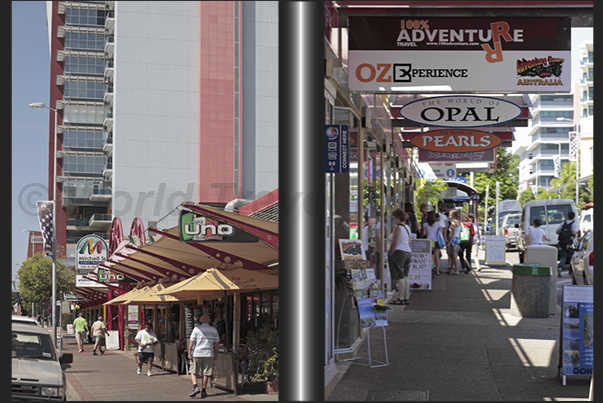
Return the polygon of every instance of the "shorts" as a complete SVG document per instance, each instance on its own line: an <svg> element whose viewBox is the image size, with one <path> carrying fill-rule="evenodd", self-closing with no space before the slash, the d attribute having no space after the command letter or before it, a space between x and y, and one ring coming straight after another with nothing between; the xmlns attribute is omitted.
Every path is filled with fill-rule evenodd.
<svg viewBox="0 0 603 403"><path fill-rule="evenodd" d="M214 362L214 357L193 357L190 361L190 373L193 374L208 376L212 376L213 372Z"/></svg>
<svg viewBox="0 0 603 403"><path fill-rule="evenodd" d="M452 241L451 242L451 246L459 246L460 244L460 237L454 237Z"/></svg>
<svg viewBox="0 0 603 403"><path fill-rule="evenodd" d="M143 352L139 352L138 355L138 362L140 363L149 362L153 362L154 360L154 353Z"/></svg>
<svg viewBox="0 0 603 403"><path fill-rule="evenodd" d="M100 343L102 338L104 337L101 336L93 336L93 339L95 343Z"/></svg>
<svg viewBox="0 0 603 403"><path fill-rule="evenodd" d="M75 339L79 341L80 340L86 341L86 331L76 331L75 334Z"/></svg>
<svg viewBox="0 0 603 403"><path fill-rule="evenodd" d="M411 252L408 252L400 250L396 250L390 257L389 255L388 263L390 270L390 275L393 282L403 278L408 277L411 260Z"/></svg>

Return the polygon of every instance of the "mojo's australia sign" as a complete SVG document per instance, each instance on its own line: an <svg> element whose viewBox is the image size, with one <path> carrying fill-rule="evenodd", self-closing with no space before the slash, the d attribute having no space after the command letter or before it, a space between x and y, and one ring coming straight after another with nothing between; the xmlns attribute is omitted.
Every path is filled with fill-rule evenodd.
<svg viewBox="0 0 603 403"><path fill-rule="evenodd" d="M99 264L104 262L108 257L108 247L106 241L98 235L87 235L79 239L76 248L76 270L92 270Z"/></svg>
<svg viewBox="0 0 603 403"><path fill-rule="evenodd" d="M473 92L504 92L527 93L550 92L569 92L571 83L570 61L571 57L571 17L542 17L538 18L518 17L477 18L419 17L349 17L349 89L353 91L384 92L404 91L425 93L446 91Z"/></svg>
<svg viewBox="0 0 603 403"><path fill-rule="evenodd" d="M183 210L181 210L179 217L179 231L180 241L187 242L258 242L259 238L231 224L213 217Z"/></svg>
<svg viewBox="0 0 603 403"><path fill-rule="evenodd" d="M443 96L425 98L408 103L400 108L392 111L393 116L396 112L401 117L416 123L432 126L455 127L478 127L498 125L514 120L521 115L523 109L511 102L496 98L473 96Z"/></svg>

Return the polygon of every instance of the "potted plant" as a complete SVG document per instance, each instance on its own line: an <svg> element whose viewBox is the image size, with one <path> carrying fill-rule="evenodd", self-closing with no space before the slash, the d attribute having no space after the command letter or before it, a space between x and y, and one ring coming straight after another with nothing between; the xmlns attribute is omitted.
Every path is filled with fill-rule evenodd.
<svg viewBox="0 0 603 403"><path fill-rule="evenodd" d="M247 345L250 351L250 361L251 367L255 372L252 378L254 382L265 381L267 384L267 392L270 393L272 388L276 388L276 392L271 393L278 393L279 366L278 361L278 331L273 329L270 323L266 323L256 331L249 331L246 337Z"/></svg>

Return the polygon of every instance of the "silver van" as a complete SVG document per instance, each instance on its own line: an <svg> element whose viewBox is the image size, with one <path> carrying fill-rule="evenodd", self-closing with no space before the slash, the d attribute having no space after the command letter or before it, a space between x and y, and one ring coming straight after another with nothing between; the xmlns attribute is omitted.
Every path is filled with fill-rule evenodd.
<svg viewBox="0 0 603 403"><path fill-rule="evenodd" d="M522 212L521 221L517 238L517 246L519 253L520 262L523 262L523 258L525 250L524 240L523 239L526 232L532 225L534 219L539 218L542 224L541 228L550 241L543 240L541 244L546 245L557 246L558 240L558 236L555 232L561 223L566 220L569 212L574 212L575 216L574 220L578 223L578 213L573 199L549 199L545 200L539 200L527 202L523 207Z"/></svg>

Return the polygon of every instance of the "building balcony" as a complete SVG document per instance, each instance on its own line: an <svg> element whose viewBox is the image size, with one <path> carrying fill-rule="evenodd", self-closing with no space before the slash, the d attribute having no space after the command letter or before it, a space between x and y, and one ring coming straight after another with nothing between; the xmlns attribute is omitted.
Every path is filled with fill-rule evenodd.
<svg viewBox="0 0 603 403"><path fill-rule="evenodd" d="M104 103L109 106L112 106L113 100L113 88L112 86L108 86L103 98Z"/></svg>
<svg viewBox="0 0 603 403"><path fill-rule="evenodd" d="M114 65L112 60L108 60L105 66L104 74L105 78L106 78L112 81L112 80L114 73Z"/></svg>
<svg viewBox="0 0 603 403"><path fill-rule="evenodd" d="M107 180L111 180L113 171L111 162L109 162L104 166L102 174L105 179Z"/></svg>
<svg viewBox="0 0 603 403"><path fill-rule="evenodd" d="M103 120L103 125L107 130L107 132L112 133L113 121L113 119L112 112L108 112L105 117L104 122Z"/></svg>
<svg viewBox="0 0 603 403"><path fill-rule="evenodd" d="M108 214L104 214L96 213L94 214L93 214L88 223L89 227L95 230L108 228L111 224L112 220L112 216Z"/></svg>
<svg viewBox="0 0 603 403"><path fill-rule="evenodd" d="M106 57L110 59L114 58L113 57L114 47L114 39L111 35L110 37L107 37L107 40L105 44L104 51Z"/></svg>
<svg viewBox="0 0 603 403"><path fill-rule="evenodd" d="M110 35L112 35L114 30L115 18L114 12L113 11L109 11L106 15L105 24L105 32Z"/></svg>
<svg viewBox="0 0 603 403"><path fill-rule="evenodd" d="M109 158L112 154L113 146L112 136L108 135L110 134L104 131L103 136L104 141L103 150L107 155Z"/></svg>

